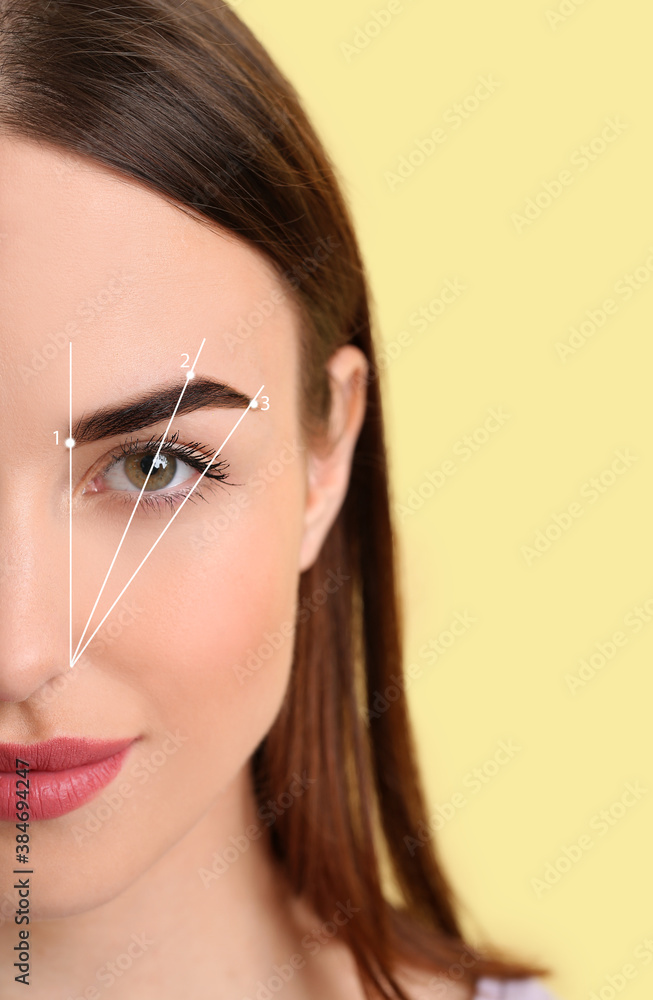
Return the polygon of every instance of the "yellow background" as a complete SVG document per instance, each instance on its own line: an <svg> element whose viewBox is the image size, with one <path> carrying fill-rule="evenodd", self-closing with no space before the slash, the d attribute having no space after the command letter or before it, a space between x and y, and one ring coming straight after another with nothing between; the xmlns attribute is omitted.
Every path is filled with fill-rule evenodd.
<svg viewBox="0 0 653 1000"><path fill-rule="evenodd" d="M651 6L643 0L449 2L406 0L381 31L355 35L389 3L363 0L242 0L236 6L297 87L345 181L371 277L382 340L393 354L385 382L396 503L419 508L399 518L408 624L407 659L424 669L409 688L433 814L457 792L466 798L438 834L443 857L469 914L471 932L555 969L548 986L563 1000L651 999L653 963L644 964L645 940L653 942L651 708L650 659L653 646L653 620L629 627L634 610L653 597L651 510L651 306L653 266ZM438 126L446 137L407 179L391 183L386 175ZM446 630L458 611L476 619L431 666L419 650ZM618 630L626 642L572 692L570 678ZM436 303L446 279L465 287L446 308ZM423 486L448 458L456 470L437 488ZM501 740L520 749L497 768L490 763ZM434 320L420 331L410 316L433 301ZM495 91L476 103L471 97L482 76L496 80ZM492 406L508 416L490 432L481 430ZM474 793L465 777L478 766L488 780ZM555 884L541 888L547 865L566 869ZM540 211L532 222L517 219L538 195ZM578 346L563 356L561 347L584 322ZM630 299L614 286L637 271ZM619 805L628 785L638 783L646 792ZM466 99L469 116L456 127L453 108ZM468 459L459 441L473 434L478 447ZM548 530L550 547L534 556L534 541ZM618 306L599 326L601 304L608 298ZM630 453L629 465L610 470L618 451ZM599 139L608 119L618 124L609 141ZM592 501L591 478L599 477L601 490ZM559 518L575 501L578 517ZM595 140L586 166L582 148ZM612 823L600 833L603 809ZM551 185L564 169L567 185ZM554 514L568 527L555 529ZM565 847L577 860L565 863Z"/></svg>

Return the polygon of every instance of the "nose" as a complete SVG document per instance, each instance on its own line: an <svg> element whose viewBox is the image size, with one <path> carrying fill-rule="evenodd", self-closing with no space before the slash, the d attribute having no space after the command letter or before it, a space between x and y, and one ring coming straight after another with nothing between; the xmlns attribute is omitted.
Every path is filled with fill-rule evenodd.
<svg viewBox="0 0 653 1000"><path fill-rule="evenodd" d="M69 671L69 547L67 518L59 511L53 511L44 498L17 490L8 498L4 487L0 499L0 647L0 702L22 702L32 697L57 676Z"/></svg>

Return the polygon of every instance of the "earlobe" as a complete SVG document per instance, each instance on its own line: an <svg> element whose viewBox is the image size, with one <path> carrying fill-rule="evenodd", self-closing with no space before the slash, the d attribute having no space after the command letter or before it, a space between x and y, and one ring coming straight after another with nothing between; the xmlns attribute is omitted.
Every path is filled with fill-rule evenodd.
<svg viewBox="0 0 653 1000"><path fill-rule="evenodd" d="M307 487L303 534L300 548L299 569L303 572L313 564L328 533L344 501L349 483L353 454L365 415L367 398L366 386L369 367L366 357L360 349L348 344L334 352L327 364L331 391L331 409L326 437L308 448Z"/></svg>

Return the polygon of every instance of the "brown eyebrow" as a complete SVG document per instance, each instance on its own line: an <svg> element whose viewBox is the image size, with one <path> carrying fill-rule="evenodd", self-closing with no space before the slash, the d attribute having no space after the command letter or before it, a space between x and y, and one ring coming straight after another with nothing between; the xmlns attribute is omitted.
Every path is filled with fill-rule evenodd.
<svg viewBox="0 0 653 1000"><path fill-rule="evenodd" d="M87 416L82 416L74 427L72 435L77 445L89 443L120 434L130 433L152 425L165 419L169 420L177 404L186 380L152 389L146 395L131 398L116 406L102 408ZM188 382L177 411L177 416L207 407L242 408L249 406L251 398L225 383L206 377L197 376Z"/></svg>

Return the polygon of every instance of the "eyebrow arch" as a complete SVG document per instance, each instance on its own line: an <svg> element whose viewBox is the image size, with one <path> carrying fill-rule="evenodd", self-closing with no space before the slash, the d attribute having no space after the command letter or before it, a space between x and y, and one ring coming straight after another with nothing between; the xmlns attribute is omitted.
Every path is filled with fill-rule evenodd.
<svg viewBox="0 0 653 1000"><path fill-rule="evenodd" d="M177 412L178 416L203 408L212 407L239 409L248 407L251 401L250 397L225 383L205 376L198 376L188 381L184 380L154 388L142 396L134 397L116 406L102 408L87 416L82 416L72 430L76 445L86 444L120 434L127 434L150 426L171 416L186 382L186 388Z"/></svg>

